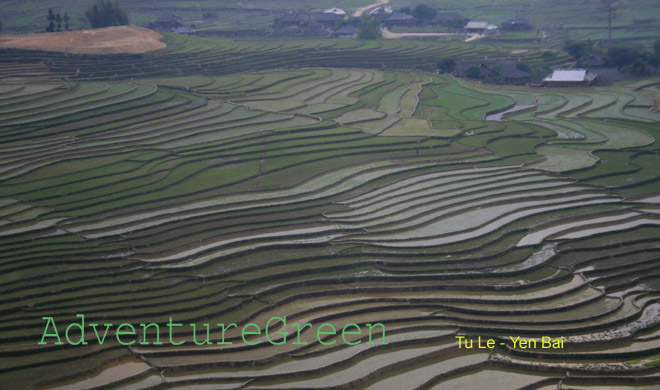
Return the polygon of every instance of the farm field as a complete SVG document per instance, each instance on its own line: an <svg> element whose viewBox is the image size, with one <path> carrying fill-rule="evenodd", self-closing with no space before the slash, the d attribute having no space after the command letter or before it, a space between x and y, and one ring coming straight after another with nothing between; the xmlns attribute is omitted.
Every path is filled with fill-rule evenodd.
<svg viewBox="0 0 660 390"><path fill-rule="evenodd" d="M658 78L587 88L531 88L484 85L424 71L448 50L463 59L507 57L510 51L487 45L462 45L454 42L303 40L257 42L186 38L167 34L168 49L153 53L104 57L9 50L0 52L0 331L0 381L18 388L51 389L451 389L652 388L660 383L659 353L660 295L660 116L656 102ZM61 337L83 312L85 324L161 324L129 345L121 345L113 328L103 344L89 327L83 345L57 345L52 337L40 346L47 317L53 317ZM361 334L317 336L314 329L295 330L295 322L361 327ZM263 330L272 317L287 317L263 333L245 339L239 328L253 322ZM562 349L541 349L542 337L564 340ZM537 349L511 343L516 338L538 340ZM476 349L479 337L498 340L492 348ZM204 330L187 327L193 323L212 323L204 344ZM387 329L372 336L364 331L375 322ZM456 336L474 341L475 349L460 348ZM170 334L166 325L170 318L183 325ZM520 58L538 58L541 50L528 50ZM217 323L239 325L223 332Z"/></svg>

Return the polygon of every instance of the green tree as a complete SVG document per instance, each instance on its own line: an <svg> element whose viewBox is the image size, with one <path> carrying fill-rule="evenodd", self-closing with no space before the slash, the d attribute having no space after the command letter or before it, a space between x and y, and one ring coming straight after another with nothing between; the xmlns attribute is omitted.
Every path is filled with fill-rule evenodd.
<svg viewBox="0 0 660 390"><path fill-rule="evenodd" d="M377 39L381 37L380 25L379 21L373 18L369 17L363 17L358 28L358 39Z"/></svg>
<svg viewBox="0 0 660 390"><path fill-rule="evenodd" d="M619 68L632 64L638 60L645 61L645 53L641 51L637 48L632 46L616 46L608 49L608 56L612 62Z"/></svg>
<svg viewBox="0 0 660 390"><path fill-rule="evenodd" d="M579 43L573 43L568 46L567 46L566 50L574 59L578 60L585 56L585 46Z"/></svg>
<svg viewBox="0 0 660 390"><path fill-rule="evenodd" d="M413 18L416 24L425 24L430 22L436 16L437 12L434 8L424 4L418 4L412 11Z"/></svg>
<svg viewBox="0 0 660 390"><path fill-rule="evenodd" d="M127 25L129 21L127 14L114 3L110 0L97 0L87 8L85 15L92 29L93 28L101 28L111 26Z"/></svg>
<svg viewBox="0 0 660 390"><path fill-rule="evenodd" d="M557 53L553 51L544 51L541 56L543 59L544 60L549 61L553 60L557 57Z"/></svg>
<svg viewBox="0 0 660 390"><path fill-rule="evenodd" d="M56 31L59 32L61 31L62 23L62 19L60 13L57 13L55 18L56 24Z"/></svg>
<svg viewBox="0 0 660 390"><path fill-rule="evenodd" d="M69 16L67 12L65 12L63 16L64 26L65 24L65 30L69 30L69 20L70 20Z"/></svg>
<svg viewBox="0 0 660 390"><path fill-rule="evenodd" d="M469 78L480 78L481 74L481 70L479 66L473 65L466 70L465 76Z"/></svg>
<svg viewBox="0 0 660 390"><path fill-rule="evenodd" d="M55 30L55 16L51 7L48 11L47 19L49 23L46 29L46 32L54 32Z"/></svg>
<svg viewBox="0 0 660 390"><path fill-rule="evenodd" d="M530 65L525 63L517 63L516 65L516 69L518 70L527 72L532 73L532 70Z"/></svg>
<svg viewBox="0 0 660 390"><path fill-rule="evenodd" d="M637 77L644 77L652 75L649 69L646 62L641 58L636 58L635 61L628 65L624 66L622 70L628 72Z"/></svg>
<svg viewBox="0 0 660 390"><path fill-rule="evenodd" d="M592 52L593 47L594 43L590 40L582 42L572 42L568 39L565 43L564 50L570 54L575 60L579 60Z"/></svg>
<svg viewBox="0 0 660 390"><path fill-rule="evenodd" d="M442 73L451 73L455 70L456 64L456 63L453 59L449 58L445 58L438 62L437 67L438 65L438 70Z"/></svg>

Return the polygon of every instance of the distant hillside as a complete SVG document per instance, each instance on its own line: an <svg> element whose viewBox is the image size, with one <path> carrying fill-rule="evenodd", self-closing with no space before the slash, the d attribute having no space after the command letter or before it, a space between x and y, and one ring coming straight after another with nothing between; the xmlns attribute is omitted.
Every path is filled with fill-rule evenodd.
<svg viewBox="0 0 660 390"><path fill-rule="evenodd" d="M600 1L578 2L563 0L554 0L550 2L522 2L515 0L473 0L448 2L444 0L390 0L388 5L397 11L405 7L413 8L420 4L425 4L442 13L456 13L468 19L487 22L502 27L506 22L520 18L529 20L531 28L521 31L511 31L495 36L493 40L504 43L521 44L542 44L558 47L567 39L605 41L608 35L607 14ZM129 14L131 25L145 25L163 15L173 15L181 19L182 23L187 26L193 25L200 34L228 34L235 31L237 36L256 36L261 38L270 36L273 22L277 17L290 13L308 15L334 7L343 8L349 16L356 10L380 3L375 0L321 0L312 2L300 0L218 1L206 0L191 2L165 0L156 2L144 0L117 0L118 4ZM5 33L25 33L44 32L47 25L46 15L50 6L57 14L67 12L70 16L71 29L79 29L85 26L83 15L89 0L38 1L34 0L7 0L0 3L0 18ZM612 39L616 42L624 41L649 43L660 37L660 3L656 0L630 0L615 7L615 17L612 22ZM402 27L394 32L405 32L414 31L416 27ZM432 26L424 32L431 32L436 27Z"/></svg>

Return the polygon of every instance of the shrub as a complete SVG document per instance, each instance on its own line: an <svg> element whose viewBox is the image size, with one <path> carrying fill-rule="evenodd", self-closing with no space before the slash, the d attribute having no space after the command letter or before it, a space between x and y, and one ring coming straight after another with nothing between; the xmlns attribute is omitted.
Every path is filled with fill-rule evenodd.
<svg viewBox="0 0 660 390"><path fill-rule="evenodd" d="M471 78L480 78L481 74L481 70L479 66L473 65L466 70L466 77Z"/></svg>
<svg viewBox="0 0 660 390"><path fill-rule="evenodd" d="M449 58L445 58L438 62L437 66L440 73L451 73L455 70L456 64L456 63L453 59Z"/></svg>

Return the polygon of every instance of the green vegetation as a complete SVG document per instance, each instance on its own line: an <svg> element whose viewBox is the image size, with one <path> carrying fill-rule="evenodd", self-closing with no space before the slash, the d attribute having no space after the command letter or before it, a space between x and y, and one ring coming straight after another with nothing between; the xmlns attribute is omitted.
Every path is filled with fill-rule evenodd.
<svg viewBox="0 0 660 390"><path fill-rule="evenodd" d="M432 21L437 14L437 10L427 5L423 4L418 4L420 5L415 6L412 10L413 21L417 24L426 24Z"/></svg>
<svg viewBox="0 0 660 390"><path fill-rule="evenodd" d="M475 65L473 65L469 67L466 72L466 77L470 78L477 79L479 78L481 74L481 68Z"/></svg>
<svg viewBox="0 0 660 390"><path fill-rule="evenodd" d="M125 11L123 11L113 0L94 0L96 1L88 6L85 12L85 16L90 25L91 28L101 28L111 26L127 25L129 23L129 19Z"/></svg>
<svg viewBox="0 0 660 390"><path fill-rule="evenodd" d="M377 39L381 37L380 26L380 22L373 18L367 17L361 18L360 24L358 30L358 39Z"/></svg>
<svg viewBox="0 0 660 390"><path fill-rule="evenodd" d="M450 58L445 58L438 62L438 71L441 73L452 73L456 66L456 61Z"/></svg>

